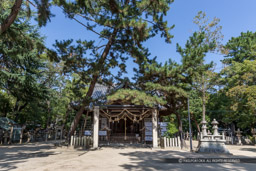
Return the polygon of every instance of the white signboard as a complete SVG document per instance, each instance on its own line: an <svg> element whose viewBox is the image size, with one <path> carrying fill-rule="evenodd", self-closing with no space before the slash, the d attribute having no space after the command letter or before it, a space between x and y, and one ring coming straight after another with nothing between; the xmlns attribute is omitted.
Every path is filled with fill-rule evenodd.
<svg viewBox="0 0 256 171"><path fill-rule="evenodd" d="M168 122L159 122L160 127L167 127L168 126Z"/></svg>
<svg viewBox="0 0 256 171"><path fill-rule="evenodd" d="M161 132L166 132L167 130L167 128L165 127L160 128L161 130Z"/></svg>
<svg viewBox="0 0 256 171"><path fill-rule="evenodd" d="M145 132L152 132L152 127L145 127Z"/></svg>
<svg viewBox="0 0 256 171"><path fill-rule="evenodd" d="M152 141L153 140L152 136L145 136L145 141Z"/></svg>
<svg viewBox="0 0 256 171"><path fill-rule="evenodd" d="M152 122L145 122L145 127L152 127Z"/></svg>
<svg viewBox="0 0 256 171"><path fill-rule="evenodd" d="M149 135L152 136L152 131L150 132L145 132L145 135Z"/></svg>
<svg viewBox="0 0 256 171"><path fill-rule="evenodd" d="M85 130L84 135L86 136L90 136L91 135L91 131L89 130Z"/></svg>
<svg viewBox="0 0 256 171"><path fill-rule="evenodd" d="M153 137L152 139L152 119L150 118L146 118L144 119L145 123L144 121L145 129L145 141L152 141Z"/></svg>
<svg viewBox="0 0 256 171"><path fill-rule="evenodd" d="M168 122L159 122L159 124L161 132L161 136L163 136L167 130Z"/></svg>
<svg viewBox="0 0 256 171"><path fill-rule="evenodd" d="M107 136L107 131L99 131L99 136Z"/></svg>

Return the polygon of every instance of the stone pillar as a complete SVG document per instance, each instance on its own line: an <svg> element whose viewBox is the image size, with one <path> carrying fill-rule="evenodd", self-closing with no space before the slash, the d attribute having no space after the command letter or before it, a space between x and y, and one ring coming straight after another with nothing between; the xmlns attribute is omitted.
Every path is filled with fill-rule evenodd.
<svg viewBox="0 0 256 171"><path fill-rule="evenodd" d="M158 142L157 127L157 109L153 109L152 112L152 142L153 148L157 148L158 146Z"/></svg>
<svg viewBox="0 0 256 171"><path fill-rule="evenodd" d="M94 106L94 110L93 115L94 119L93 120L93 148L98 148L98 143L99 139L98 141L99 135L98 137L99 127L99 106Z"/></svg>
<svg viewBox="0 0 256 171"><path fill-rule="evenodd" d="M238 137L238 141L237 145L242 145L241 139L242 135L242 133L241 135L242 131L240 131L239 127L237 131L234 132L238 133L235 135Z"/></svg>

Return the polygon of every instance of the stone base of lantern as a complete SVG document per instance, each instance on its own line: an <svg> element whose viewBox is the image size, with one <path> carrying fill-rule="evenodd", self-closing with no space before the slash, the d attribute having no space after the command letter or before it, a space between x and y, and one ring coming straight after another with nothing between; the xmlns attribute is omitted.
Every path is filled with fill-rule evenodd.
<svg viewBox="0 0 256 171"><path fill-rule="evenodd" d="M212 153L227 154L231 154L228 150L225 145L225 140L215 140L207 139L203 139L199 141L199 143L197 151L199 153Z"/></svg>

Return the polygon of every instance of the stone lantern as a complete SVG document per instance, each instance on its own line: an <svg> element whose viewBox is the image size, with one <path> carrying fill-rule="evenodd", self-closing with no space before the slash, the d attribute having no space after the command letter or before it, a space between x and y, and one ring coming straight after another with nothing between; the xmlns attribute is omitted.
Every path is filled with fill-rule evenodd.
<svg viewBox="0 0 256 171"><path fill-rule="evenodd" d="M253 129L252 127L251 132L252 133L255 140L254 144L255 143L254 145L256 145L256 129L255 128Z"/></svg>
<svg viewBox="0 0 256 171"><path fill-rule="evenodd" d="M206 136L207 136L207 125L206 127L207 122L205 120L201 122L202 126L202 133L203 137Z"/></svg>
<svg viewBox="0 0 256 171"><path fill-rule="evenodd" d="M237 138L238 136L238 141L237 145L242 145L241 139L242 133L241 135L242 131L240 131L239 127L236 132L235 130L236 134Z"/></svg>
<svg viewBox="0 0 256 171"><path fill-rule="evenodd" d="M207 134L206 129L206 121L200 123L204 124L202 127L202 131L204 126L206 135L203 135L203 132L201 138L199 141L199 145L197 151L197 152L202 153L214 153L231 154L225 146L225 142L226 142L224 135L225 134L221 135L218 132L218 123L215 118L211 123L212 124L213 134L213 135ZM222 136L222 140L221 138Z"/></svg>
<svg viewBox="0 0 256 171"><path fill-rule="evenodd" d="M211 123L213 125L212 130L213 128L213 134L214 136L218 136L219 135L218 130L218 124L219 124L216 120L215 118Z"/></svg>

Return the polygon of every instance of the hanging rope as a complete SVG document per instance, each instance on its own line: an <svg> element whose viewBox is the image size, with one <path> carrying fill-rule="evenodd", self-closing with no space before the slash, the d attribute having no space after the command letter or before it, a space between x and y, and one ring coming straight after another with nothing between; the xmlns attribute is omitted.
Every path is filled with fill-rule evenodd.
<svg viewBox="0 0 256 171"><path fill-rule="evenodd" d="M143 113L141 114L135 114L126 109L124 109L118 114L110 114L112 113L107 110L108 111L106 111L102 109L100 110L100 115L104 117L108 118L109 122L120 121L118 120L123 119L127 117L128 118L134 122L138 122L140 121L146 117L150 116L151 114L150 110L143 111Z"/></svg>

